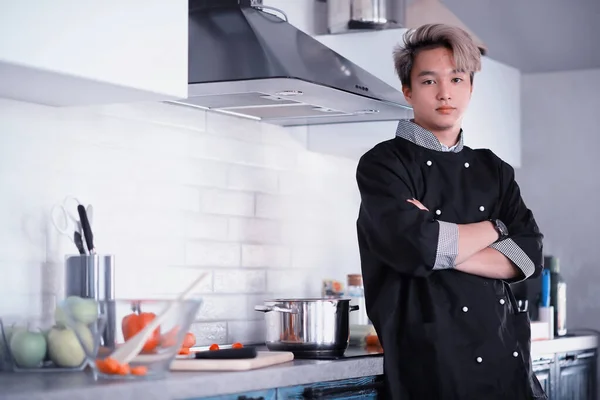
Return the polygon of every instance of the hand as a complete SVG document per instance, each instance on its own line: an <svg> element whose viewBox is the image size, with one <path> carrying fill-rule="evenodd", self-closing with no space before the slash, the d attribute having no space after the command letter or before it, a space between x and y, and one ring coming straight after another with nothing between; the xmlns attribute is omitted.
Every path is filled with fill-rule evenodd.
<svg viewBox="0 0 600 400"><path fill-rule="evenodd" d="M422 210L429 211L421 202L415 199L409 199L406 201L414 205L420 209Z"/></svg>

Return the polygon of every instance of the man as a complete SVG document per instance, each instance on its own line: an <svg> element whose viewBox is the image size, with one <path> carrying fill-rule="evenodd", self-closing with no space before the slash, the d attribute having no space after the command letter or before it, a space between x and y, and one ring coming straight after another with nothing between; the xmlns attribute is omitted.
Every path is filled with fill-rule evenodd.
<svg viewBox="0 0 600 400"><path fill-rule="evenodd" d="M434 23L407 33L404 46L395 50L394 59L406 99L413 107L414 119L399 121L395 138L378 144L361 157L356 176L361 198L357 229L368 313L383 345L387 398L410 400L513 400L547 398L531 369L529 319L526 312L519 312L509 284L539 275L542 268L542 236L532 214L523 201L511 167L488 149L474 150L464 145L461 121L471 97L475 72L480 70L480 52L467 33L457 28Z"/></svg>

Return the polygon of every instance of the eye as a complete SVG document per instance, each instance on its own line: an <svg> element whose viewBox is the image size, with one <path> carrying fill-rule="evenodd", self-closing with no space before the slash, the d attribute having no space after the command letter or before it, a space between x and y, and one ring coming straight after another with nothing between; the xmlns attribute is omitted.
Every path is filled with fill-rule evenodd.
<svg viewBox="0 0 600 400"><path fill-rule="evenodd" d="M430 85L434 83L434 81L432 80L428 80L421 82L425 85Z"/></svg>
<svg viewBox="0 0 600 400"><path fill-rule="evenodd" d="M463 81L463 79L461 78L456 77L458 78L453 78L452 81L454 83L458 83Z"/></svg>

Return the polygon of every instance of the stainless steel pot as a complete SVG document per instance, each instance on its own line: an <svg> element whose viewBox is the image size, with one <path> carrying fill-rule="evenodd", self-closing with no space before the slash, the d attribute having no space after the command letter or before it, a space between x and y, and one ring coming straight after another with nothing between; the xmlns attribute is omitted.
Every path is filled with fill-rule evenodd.
<svg viewBox="0 0 600 400"><path fill-rule="evenodd" d="M266 345L270 351L292 351L296 358L334 358L342 356L348 347L349 339L349 312L358 310L358 306L350 306L350 299L335 299L310 298L306 299L278 299L265 301L263 306L256 306L255 310L265 312L266 332Z"/></svg>

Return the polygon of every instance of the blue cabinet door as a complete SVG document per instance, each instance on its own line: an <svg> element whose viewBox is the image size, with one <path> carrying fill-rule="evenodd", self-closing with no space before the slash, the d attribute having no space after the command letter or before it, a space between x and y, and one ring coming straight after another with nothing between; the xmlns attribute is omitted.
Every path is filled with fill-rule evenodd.
<svg viewBox="0 0 600 400"><path fill-rule="evenodd" d="M235 394L218 396L212 397L207 397L192 399L188 400L276 400L277 396L276 389L271 389L269 390Z"/></svg>
<svg viewBox="0 0 600 400"><path fill-rule="evenodd" d="M307 385L282 388L277 389L277 400L287 400L300 399L304 400L317 399L335 399L339 400L352 399L377 399L379 390L382 388L382 380L375 376L359 378L335 381L323 382Z"/></svg>

